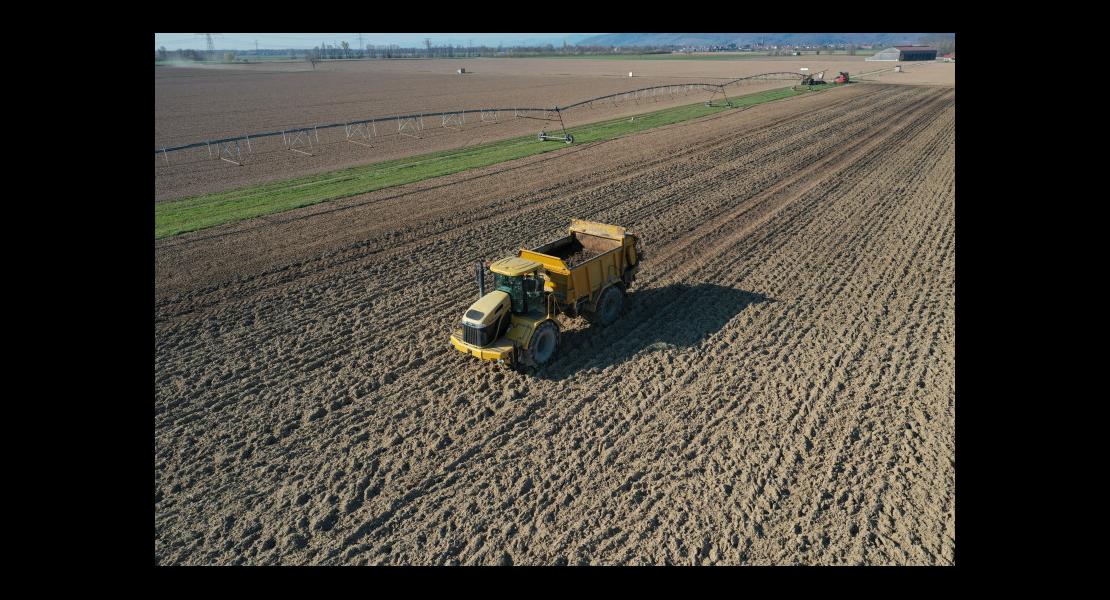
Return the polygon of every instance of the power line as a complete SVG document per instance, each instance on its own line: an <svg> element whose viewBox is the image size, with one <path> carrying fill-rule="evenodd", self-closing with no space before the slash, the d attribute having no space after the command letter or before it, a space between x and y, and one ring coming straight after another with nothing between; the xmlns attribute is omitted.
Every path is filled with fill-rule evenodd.
<svg viewBox="0 0 1110 600"><path fill-rule="evenodd" d="M195 35L204 35L206 39L207 52L212 54L215 50L214 43L212 37L214 35L218 35L220 34L206 33L199 33Z"/></svg>

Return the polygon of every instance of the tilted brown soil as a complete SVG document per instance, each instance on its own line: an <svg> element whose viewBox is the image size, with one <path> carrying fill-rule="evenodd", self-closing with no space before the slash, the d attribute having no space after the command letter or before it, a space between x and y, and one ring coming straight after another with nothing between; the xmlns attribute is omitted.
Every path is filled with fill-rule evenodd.
<svg viewBox="0 0 1110 600"><path fill-rule="evenodd" d="M932 61L894 63L893 62L868 62L862 71L875 71L853 79L861 81L907 85L955 86L956 62L948 63ZM892 68L894 64L901 64L903 72L895 72Z"/></svg>
<svg viewBox="0 0 1110 600"><path fill-rule="evenodd" d="M162 564L951 564L954 559L954 88L860 85L682 124L157 242L156 246L155 557ZM446 338L476 293L470 264L502 257L521 245L560 237L573 216L620 225L641 235L647 257L620 320L606 328L564 318L558 358L536 374L520 374L457 353Z"/></svg>
<svg viewBox="0 0 1110 600"><path fill-rule="evenodd" d="M758 60L718 61L633 61L548 59L393 60L322 63L314 70L305 62L198 68L159 67L155 69L155 148L274 131L389 116L464 109L565 106L580 100L652 86L700 82L720 82L754 74L780 71L797 72L801 66L834 74L841 69L856 73L889 65L863 62L862 57L826 57L813 56ZM561 132L559 121L516 118L504 112L494 121L483 121L479 114L465 115L462 125L435 117L425 119L418 138L398 135L396 121L375 125L376 137L352 139L372 146L348 143L344 128L315 131L312 148L298 147L312 156L286 150L281 136L255 139L240 144L241 167L218 159L219 149L201 148L154 156L155 199L161 201L432 152L463 148L516 136L534 135L541 130ZM708 91L602 104L566 112L564 123L573 132L575 126L711 99ZM741 95L791 85L783 81L753 81L728 87L726 94ZM469 73L460 76L454 71L464 65Z"/></svg>
<svg viewBox="0 0 1110 600"><path fill-rule="evenodd" d="M600 251L587 248L582 248L582 249L570 255L563 259L568 266L573 267L585 262L592 258L601 255Z"/></svg>

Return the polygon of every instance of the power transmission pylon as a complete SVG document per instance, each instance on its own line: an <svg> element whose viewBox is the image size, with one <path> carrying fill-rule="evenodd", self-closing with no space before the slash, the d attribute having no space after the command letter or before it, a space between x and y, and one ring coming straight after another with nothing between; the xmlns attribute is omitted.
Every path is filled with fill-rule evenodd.
<svg viewBox="0 0 1110 600"><path fill-rule="evenodd" d="M218 33L198 33L195 35L203 35L206 37L207 51L210 60L213 57L215 50L214 44L212 36L215 35L221 35Z"/></svg>

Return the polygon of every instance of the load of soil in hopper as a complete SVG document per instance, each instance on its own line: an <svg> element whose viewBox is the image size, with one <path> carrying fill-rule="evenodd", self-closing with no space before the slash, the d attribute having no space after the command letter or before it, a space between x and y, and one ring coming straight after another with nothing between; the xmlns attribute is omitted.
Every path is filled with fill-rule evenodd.
<svg viewBox="0 0 1110 600"><path fill-rule="evenodd" d="M573 268L615 247L620 247L619 242L608 247L603 241L593 237L587 238L587 245L583 245L583 240L574 235L570 237L563 238L554 243L543 246L535 251L561 259L569 268Z"/></svg>

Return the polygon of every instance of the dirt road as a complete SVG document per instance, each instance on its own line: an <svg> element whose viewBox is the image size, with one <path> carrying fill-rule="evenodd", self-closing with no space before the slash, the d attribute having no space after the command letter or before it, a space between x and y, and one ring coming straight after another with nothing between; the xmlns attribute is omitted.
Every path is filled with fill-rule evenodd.
<svg viewBox="0 0 1110 600"><path fill-rule="evenodd" d="M398 188L161 241L156 246L156 558L160 564L950 564L954 556L954 88L858 85ZM468 264L509 254L520 244L555 240L573 216L622 225L640 234L649 253L621 321L605 329L565 320L559 359L530 377L479 363L451 349L446 336L477 293Z"/></svg>

